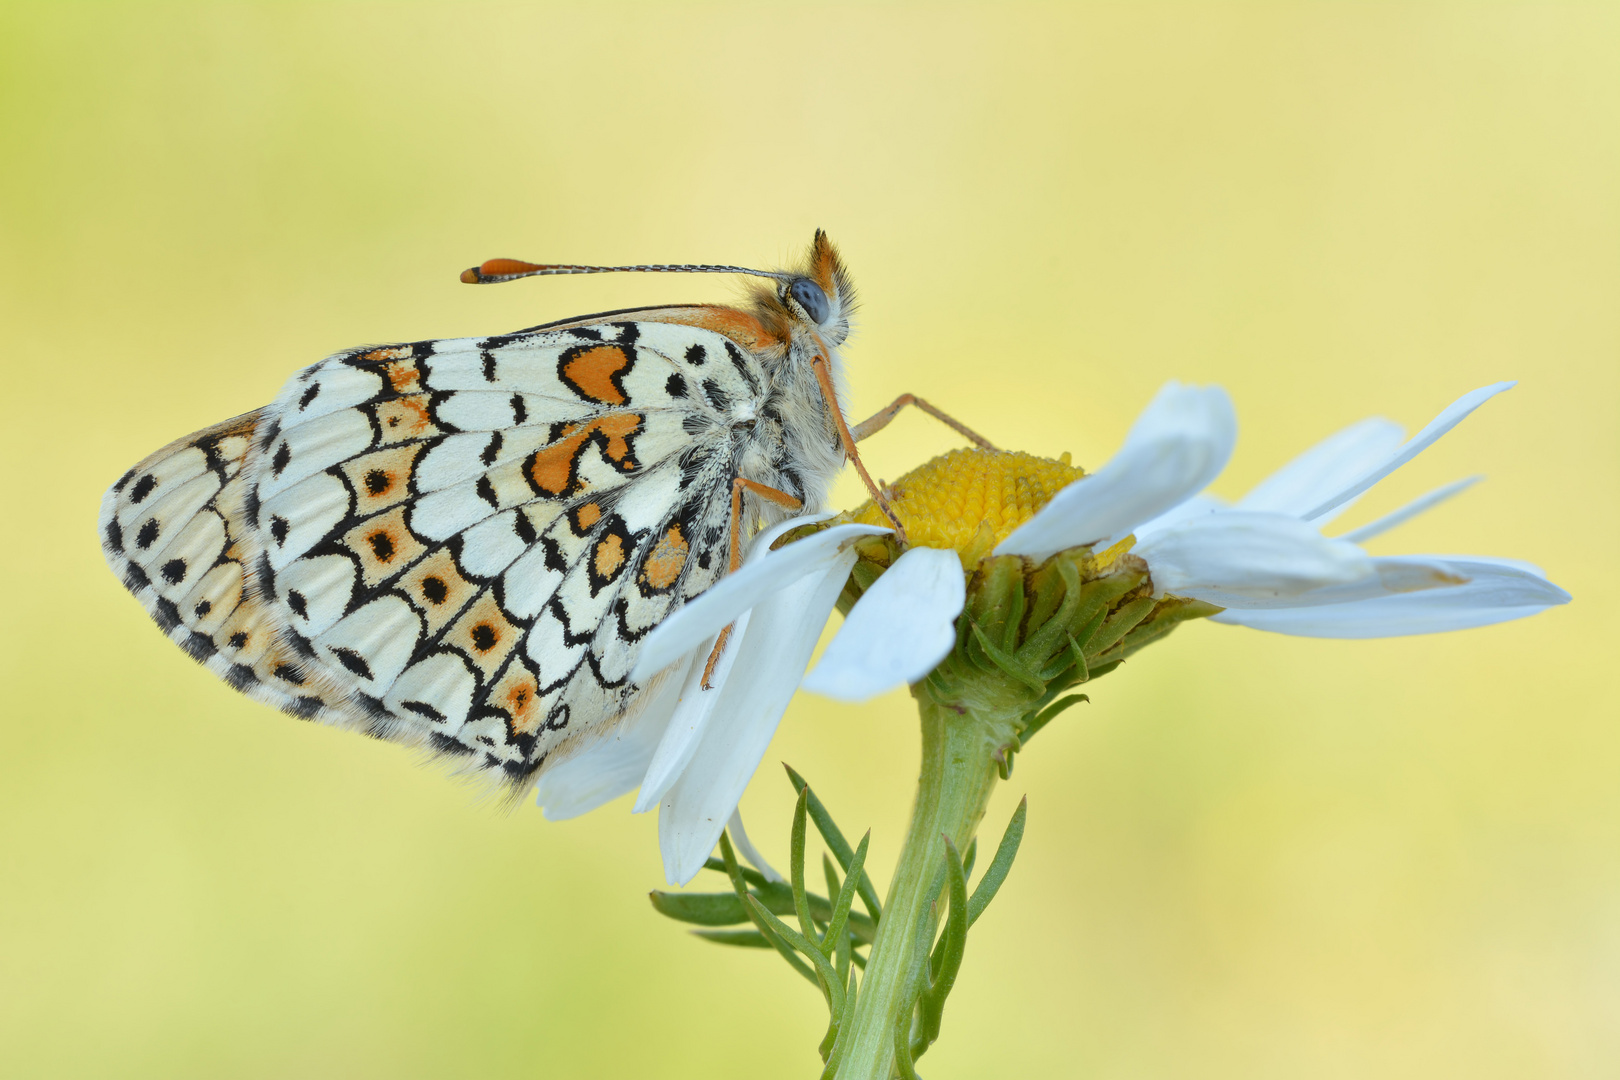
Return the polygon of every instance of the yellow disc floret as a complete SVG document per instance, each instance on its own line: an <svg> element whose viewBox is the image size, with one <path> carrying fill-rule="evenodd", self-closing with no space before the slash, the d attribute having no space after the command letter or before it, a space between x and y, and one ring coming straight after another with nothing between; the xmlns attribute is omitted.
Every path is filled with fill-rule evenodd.
<svg viewBox="0 0 1620 1080"><path fill-rule="evenodd" d="M911 545L956 549L965 569L971 569L1013 530L1027 521L1061 489L1085 473L1071 464L1067 452L1057 461L1020 453L971 448L951 451L904 475L886 489L893 508L904 525ZM849 514L849 520L876 525L889 524L875 504L869 501Z"/></svg>

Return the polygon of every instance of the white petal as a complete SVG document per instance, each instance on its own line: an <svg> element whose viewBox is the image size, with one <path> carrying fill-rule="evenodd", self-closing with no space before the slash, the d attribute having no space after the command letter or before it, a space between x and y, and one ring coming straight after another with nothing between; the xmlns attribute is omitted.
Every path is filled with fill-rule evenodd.
<svg viewBox="0 0 1620 1080"><path fill-rule="evenodd" d="M705 670L717 637L707 638L700 649L690 655L690 666L677 693L677 702L663 736L649 762L633 809L633 813L643 813L656 807L690 761L720 697L720 691L735 661L746 633L752 612L744 612L736 620L733 631L714 667L710 689L703 689Z"/></svg>
<svg viewBox="0 0 1620 1080"><path fill-rule="evenodd" d="M1513 381L1504 381L1474 390L1455 401L1419 432L1363 476L1303 514L1306 520L1318 519L1355 498L1413 458L1448 432L1487 400L1517 384Z"/></svg>
<svg viewBox="0 0 1620 1080"><path fill-rule="evenodd" d="M858 537L892 532L889 528L856 524L836 525L774 552L768 546L787 529L806 523L803 517L779 524L755 537L746 562L664 620L647 637L629 678L638 683L691 650L768 596L809 575L816 574L841 557L842 549Z"/></svg>
<svg viewBox="0 0 1620 1080"><path fill-rule="evenodd" d="M1164 513L1199 492L1217 476L1230 457L1236 438L1236 418L1229 396L1218 386L1196 387L1168 383L1138 418L1118 453L1098 471L1063 488L1050 503L998 545L994 554L1015 554L1040 559L1064 549L1122 535Z"/></svg>
<svg viewBox="0 0 1620 1080"><path fill-rule="evenodd" d="M665 797L660 810L659 833L667 880L684 885L702 868L756 769L804 672L816 642L855 561L855 552L845 549L828 568L798 580L754 607L748 633L690 764Z"/></svg>
<svg viewBox="0 0 1620 1080"><path fill-rule="evenodd" d="M1147 561L1155 590L1200 599L1226 607L1289 606L1310 590L1378 580L1373 560L1353 544L1323 537L1313 526L1286 515L1233 511L1203 516L1163 530L1132 550Z"/></svg>
<svg viewBox="0 0 1620 1080"><path fill-rule="evenodd" d="M1342 535L1341 539L1359 544L1390 530L1465 490L1481 480L1483 476L1477 475L1456 481L1428 493L1398 509L1356 529Z"/></svg>
<svg viewBox="0 0 1620 1080"><path fill-rule="evenodd" d="M737 851L769 881L783 882L787 880L767 862L748 836L739 810L734 810L728 822L728 827L736 844Z"/></svg>
<svg viewBox="0 0 1620 1080"><path fill-rule="evenodd" d="M1236 509L1279 513L1299 517L1382 464L1400 445L1406 433L1400 424L1374 416L1345 428L1305 451L1261 482L1236 504Z"/></svg>
<svg viewBox="0 0 1620 1080"><path fill-rule="evenodd" d="M1215 621L1291 635L1330 638L1377 638L1443 632L1497 623L1525 617L1569 601L1570 595L1535 572L1506 560L1448 556L1439 558L1471 578L1465 584L1327 606L1291 610L1229 611L1214 616Z"/></svg>
<svg viewBox="0 0 1620 1080"><path fill-rule="evenodd" d="M921 680L952 650L956 641L955 621L965 603L965 580L960 560L954 551L919 547L908 550L861 597L803 684L804 689L843 701L862 702L886 691Z"/></svg>
<svg viewBox="0 0 1620 1080"><path fill-rule="evenodd" d="M575 750L570 756L545 770L536 785L537 799L547 820L562 820L583 814L635 788L641 780L675 709L685 674L685 668L678 666L642 690L631 710L612 730Z"/></svg>
<svg viewBox="0 0 1620 1080"><path fill-rule="evenodd" d="M1198 495L1185 501L1147 522L1131 530L1140 542L1174 525L1213 513L1228 511L1229 507L1220 499L1207 495ZM1129 533L1109 538L1108 543L1119 542Z"/></svg>

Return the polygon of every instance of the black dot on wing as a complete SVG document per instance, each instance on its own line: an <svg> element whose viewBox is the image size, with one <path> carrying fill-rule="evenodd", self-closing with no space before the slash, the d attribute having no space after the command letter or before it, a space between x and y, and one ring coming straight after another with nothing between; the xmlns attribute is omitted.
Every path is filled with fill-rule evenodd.
<svg viewBox="0 0 1620 1080"><path fill-rule="evenodd" d="M159 535L160 527L156 519L151 517L142 525L136 536L136 546L143 550L150 547L155 541Z"/></svg>
<svg viewBox="0 0 1620 1080"><path fill-rule="evenodd" d="M492 626L486 623L480 623L471 629L471 637L474 647L481 652L486 652L495 646L498 639L496 632Z"/></svg>
<svg viewBox="0 0 1620 1080"><path fill-rule="evenodd" d="M187 567L184 560L176 558L165 562L160 571L165 580L171 584L177 584L185 578Z"/></svg>
<svg viewBox="0 0 1620 1080"><path fill-rule="evenodd" d="M688 363L695 365L701 365L705 363L706 357L706 350L701 344L694 344L688 348L685 354L685 358Z"/></svg>
<svg viewBox="0 0 1620 1080"><path fill-rule="evenodd" d="M286 601L289 608L299 616L307 619L307 602L305 597L299 592L295 590L290 590Z"/></svg>
<svg viewBox="0 0 1620 1080"><path fill-rule="evenodd" d="M364 475L364 485L368 494L375 496L386 492L391 485L391 479L388 473L381 469L371 469Z"/></svg>
<svg viewBox="0 0 1620 1080"><path fill-rule="evenodd" d="M685 378L677 372L671 374L666 382L665 391L669 396L678 398L686 395L687 390Z"/></svg>
<svg viewBox="0 0 1620 1080"><path fill-rule="evenodd" d="M514 530L518 537L526 544L532 545L538 537L536 529L525 513L519 509L514 520Z"/></svg>
<svg viewBox="0 0 1620 1080"><path fill-rule="evenodd" d="M316 383L310 385L300 397L298 405L300 412L307 407L316 397L320 391L320 384Z"/></svg>
<svg viewBox="0 0 1620 1080"><path fill-rule="evenodd" d="M148 474L139 479L130 493L131 502L137 504L143 501L157 485L157 481L152 475Z"/></svg>
<svg viewBox="0 0 1620 1080"><path fill-rule="evenodd" d="M228 640L229 646L235 649L241 649L245 647L248 641L249 635L245 632L240 631L230 636Z"/></svg>
<svg viewBox="0 0 1620 1080"><path fill-rule="evenodd" d="M206 617L212 608L211 601L205 599L197 603L194 608L194 616L199 619Z"/></svg>
<svg viewBox="0 0 1620 1080"><path fill-rule="evenodd" d="M448 589L443 580L435 576L429 576L422 580L421 587L424 597L431 603L436 605L444 603L448 596Z"/></svg>
<svg viewBox="0 0 1620 1080"><path fill-rule="evenodd" d="M521 394L514 393L509 401L512 409L514 426L520 426L524 424L527 418L527 410L526 403Z"/></svg>
<svg viewBox="0 0 1620 1080"><path fill-rule="evenodd" d="M387 421L389 427L397 427L400 422L400 418L397 416L390 416Z"/></svg>
<svg viewBox="0 0 1620 1080"><path fill-rule="evenodd" d="M389 562L395 554L395 544L387 532L381 530L371 534L367 539L374 555L381 562Z"/></svg>
<svg viewBox="0 0 1620 1080"><path fill-rule="evenodd" d="M271 463L273 476L279 476L290 462L291 454L288 444L283 442L272 457Z"/></svg>
<svg viewBox="0 0 1620 1080"><path fill-rule="evenodd" d="M280 516L273 516L270 529L273 538L279 547L284 543L288 534L289 526L288 520Z"/></svg>

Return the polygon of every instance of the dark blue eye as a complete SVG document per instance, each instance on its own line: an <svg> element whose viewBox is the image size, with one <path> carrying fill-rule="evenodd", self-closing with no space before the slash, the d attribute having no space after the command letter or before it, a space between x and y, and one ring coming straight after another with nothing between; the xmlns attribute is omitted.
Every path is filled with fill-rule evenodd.
<svg viewBox="0 0 1620 1080"><path fill-rule="evenodd" d="M829 313L829 302L823 290L811 280L801 278L793 282L789 290L792 296L815 323L819 324L825 321Z"/></svg>

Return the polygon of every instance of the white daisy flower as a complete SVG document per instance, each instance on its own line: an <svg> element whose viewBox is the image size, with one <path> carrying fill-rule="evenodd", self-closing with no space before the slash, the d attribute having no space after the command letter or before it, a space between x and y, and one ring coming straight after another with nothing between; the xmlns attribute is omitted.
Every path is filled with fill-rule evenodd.
<svg viewBox="0 0 1620 1080"><path fill-rule="evenodd" d="M994 547L994 553L1042 560L1064 549L1126 547L1147 564L1155 594L1189 597L1225 608L1213 620L1302 636L1361 638L1442 632L1525 617L1571 599L1536 567L1514 560L1475 556L1371 556L1358 546L1470 486L1478 477L1451 483L1359 529L1331 539L1319 530L1369 489L1416 456L1491 397L1515 385L1505 381L1463 395L1409 441L1398 424L1379 418L1362 421L1325 440L1279 470L1231 507L1199 494L1225 467L1236 441L1236 418L1229 397L1220 387L1165 386L1136 421L1119 452L1096 473L1070 483ZM951 554L913 547L864 595L803 685L840 700L859 701L922 677L950 648L933 655L963 605L960 575L948 575Z"/></svg>
<svg viewBox="0 0 1620 1080"><path fill-rule="evenodd" d="M1236 416L1224 389L1170 384L1143 411L1116 456L1095 473L1070 482L1078 469L1021 455L1003 474L999 513L943 523L961 539L928 544L929 532L906 523L914 544L866 588L812 672L803 676L813 648L856 562L855 541L891 532L880 524L837 524L772 552L783 533L826 516L791 519L759 534L743 567L682 608L650 634L631 678L648 687L634 716L541 777L538 799L550 819L573 817L640 786L636 812L660 808L660 843L668 879L681 885L697 875L728 823L748 858L774 876L748 843L735 810L797 687L855 702L925 678L956 646L969 569L986 553L1040 560L1073 548L1130 553L1146 563L1155 595L1186 597L1223 608L1215 620L1305 636L1371 637L1438 632L1519 618L1568 601L1569 595L1527 563L1476 556L1373 557L1357 546L1462 490L1478 479L1459 480L1340 538L1325 537L1320 528L1510 383L1495 384L1463 396L1409 441L1397 424L1377 418L1355 424L1302 454L1230 507L1200 494L1225 466L1236 442ZM704 691L704 664L722 626L736 625Z"/></svg>

